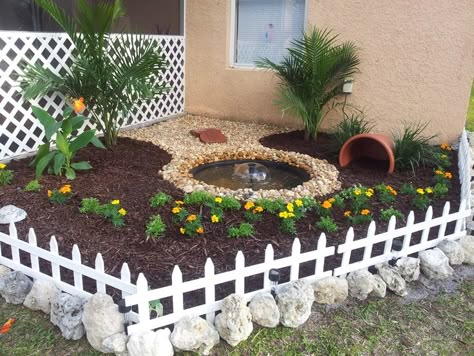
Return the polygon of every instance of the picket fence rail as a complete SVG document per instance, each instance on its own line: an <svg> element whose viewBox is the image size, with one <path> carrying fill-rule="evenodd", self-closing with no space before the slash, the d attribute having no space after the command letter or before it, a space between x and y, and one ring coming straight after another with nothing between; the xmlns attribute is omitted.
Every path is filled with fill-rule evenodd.
<svg viewBox="0 0 474 356"><path fill-rule="evenodd" d="M49 251L38 247L34 230L30 229L27 241L19 240L14 223L10 225L9 235L0 233L0 264L22 272L34 278L53 281L62 291L86 297L91 294L83 289L82 277L86 276L96 281L96 289L100 292L106 292L106 285L121 291L125 306L134 307L133 312L128 313L128 320L133 322L128 328L128 334L135 334L173 324L188 314L204 316L209 322L213 322L216 314L221 308L222 300L216 300L216 285L228 282L234 282L234 292L244 296L248 302L255 294L265 291L270 291L272 287L269 277L270 270L275 269L289 268L289 282L281 283L279 287L292 281L299 279L301 263L315 261L314 273L304 278L312 282L328 276L343 276L358 269L365 268L434 247L444 239L455 240L466 235L466 218L471 215L470 195L471 191L470 172L471 164L470 151L466 133L461 136L458 154L459 172L461 187L461 202L458 209L452 213L450 202L445 203L441 216L433 218L433 208L428 207L423 221L415 223L415 216L413 212L409 213L405 226L396 228L396 218L392 217L389 222L387 231L376 234L376 223L371 221L365 238L356 239L352 227L347 232L345 242L337 247L328 245L324 232L315 242L315 249L307 252L301 252L301 245L298 238L294 239L290 256L275 259L273 246L269 244L266 248L263 263L246 266L244 254L240 251L236 255L234 269L226 272L216 273L213 262L209 257L204 265L204 277L184 282L179 266L175 266L172 274L171 285L156 289L149 289L148 281L143 274L139 274L135 285L131 282L129 269L126 263L122 266L120 279L106 274L102 255L97 254L94 268L82 264L78 246L73 247L71 259L60 256L56 239L51 237ZM164 315L151 318L151 302L172 297L172 313L166 310ZM184 308L184 294L203 289L205 298L204 304L188 308ZM261 289L246 293L246 277L263 276L263 285ZM339 268L324 271L325 260L333 257L343 254ZM61 267L74 272L74 284L67 283L61 279ZM51 276L39 270L39 258L51 263ZM350 263L351 255L354 251L364 248L361 261ZM383 242L384 248L380 255L373 256L373 246ZM2 251L2 244L11 247L11 257L7 257ZM430 230L435 228L439 229L436 238L428 241ZM30 264L21 258L20 252L29 255ZM412 240L415 232L422 232L418 242ZM453 232L447 233L448 223L454 223Z"/></svg>
<svg viewBox="0 0 474 356"><path fill-rule="evenodd" d="M22 63L37 63L59 74L72 63L72 53L74 46L66 33L51 33L0 31L0 161L5 160L35 152L43 140L44 134L42 126L32 113L30 103L23 100L18 84L18 76L22 71ZM170 90L156 99L144 101L129 113L128 117L124 119L124 128L129 128L146 123L158 121L169 117L184 113L185 93L184 89L185 57L185 41L184 36L166 36L150 35L146 37L157 44L161 49L163 55L169 64L167 69L161 76L156 78L156 82L166 82ZM63 94L56 92L33 102L47 111L54 117L61 117L65 103ZM93 127L89 122L82 129ZM117 38L120 34L113 34L112 39Z"/></svg>

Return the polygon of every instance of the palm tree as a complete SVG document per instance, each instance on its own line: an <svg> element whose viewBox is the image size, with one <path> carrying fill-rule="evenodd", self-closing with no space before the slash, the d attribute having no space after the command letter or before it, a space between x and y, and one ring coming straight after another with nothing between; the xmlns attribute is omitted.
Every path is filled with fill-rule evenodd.
<svg viewBox="0 0 474 356"><path fill-rule="evenodd" d="M104 135L106 146L110 147L117 143L117 135L125 117L140 101L150 99L164 92L166 88L160 84L156 84L157 78L165 69L166 63L156 43L143 35L135 36L124 34L112 38L110 33L119 19L125 14L120 0L108 1L99 1L95 4L91 4L86 0L76 0L74 18L54 4L54 0L36 0L39 6L47 12L61 27L68 35L75 47L73 54L73 63L69 68L65 68L65 75L59 75L39 65L27 64L20 80L20 86L26 101L56 91L62 92L66 97L84 98L93 120Z"/></svg>
<svg viewBox="0 0 474 356"><path fill-rule="evenodd" d="M292 41L288 53L281 63L275 63L267 59L258 60L256 66L274 71L275 75L280 79L280 98L276 102L282 109L283 113L287 112L291 115L300 118L303 122L305 130L305 140L316 139L319 128L328 111L327 106L332 100L342 92L342 86L344 79L354 74L360 62L355 44L351 42L337 43L338 35L333 35L331 30L319 30L314 28L309 34L305 33L302 39Z"/></svg>

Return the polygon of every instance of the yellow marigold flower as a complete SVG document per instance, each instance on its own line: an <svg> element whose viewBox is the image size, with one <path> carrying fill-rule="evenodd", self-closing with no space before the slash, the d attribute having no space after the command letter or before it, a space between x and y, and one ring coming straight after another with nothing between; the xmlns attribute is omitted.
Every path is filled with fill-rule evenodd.
<svg viewBox="0 0 474 356"><path fill-rule="evenodd" d="M303 206L303 201L301 199L297 199L296 201L295 199L295 204L298 208L299 207Z"/></svg>
<svg viewBox="0 0 474 356"><path fill-rule="evenodd" d="M361 189L355 189L354 192L355 195L357 196L361 195L362 192Z"/></svg>
<svg viewBox="0 0 474 356"><path fill-rule="evenodd" d="M373 194L374 194L374 189L372 188L368 188L367 191Z"/></svg>
<svg viewBox="0 0 474 356"><path fill-rule="evenodd" d="M245 210L249 210L253 208L254 208L255 204L254 203L249 201L250 202L246 202L245 206L244 204L244 208Z"/></svg>
<svg viewBox="0 0 474 356"><path fill-rule="evenodd" d="M446 172L444 176L449 179L452 179L452 174L450 172Z"/></svg>
<svg viewBox="0 0 474 356"><path fill-rule="evenodd" d="M78 99L74 99L72 103L73 108L75 113L78 114L82 114L85 109L84 98L82 97Z"/></svg>
<svg viewBox="0 0 474 356"><path fill-rule="evenodd" d="M445 154L443 154L440 156L442 159L446 159L447 157L447 155Z"/></svg>
<svg viewBox="0 0 474 356"><path fill-rule="evenodd" d="M252 211L255 213L259 213L263 212L264 209L262 208L264 207L258 206Z"/></svg>
<svg viewBox="0 0 474 356"><path fill-rule="evenodd" d="M328 200L324 201L321 205L324 209L330 209L332 207L332 203Z"/></svg>
<svg viewBox="0 0 474 356"><path fill-rule="evenodd" d="M289 212L293 212L294 210L294 205L292 203L288 203L287 205L287 209Z"/></svg>
<svg viewBox="0 0 474 356"><path fill-rule="evenodd" d="M200 227L196 229L196 231L198 234L202 234L204 231L203 227Z"/></svg>
<svg viewBox="0 0 474 356"><path fill-rule="evenodd" d="M295 216L294 213L290 212L288 214L288 218L293 218Z"/></svg>
<svg viewBox="0 0 474 356"><path fill-rule="evenodd" d="M430 194L434 193L433 192L432 188L428 187L425 189L426 193Z"/></svg>
<svg viewBox="0 0 474 356"><path fill-rule="evenodd" d="M175 203L177 205L184 205L184 202L180 200L176 200Z"/></svg>
<svg viewBox="0 0 474 356"><path fill-rule="evenodd" d="M59 192L62 194L67 194L71 192L72 191L71 189L71 185L65 185L59 189Z"/></svg>
<svg viewBox="0 0 474 356"><path fill-rule="evenodd" d="M365 195L370 198L371 197L373 196L373 192L367 191L366 191Z"/></svg>
<svg viewBox="0 0 474 356"><path fill-rule="evenodd" d="M418 194L422 195L426 194L425 193L424 189L420 188L419 187L416 191Z"/></svg>
<svg viewBox="0 0 474 356"><path fill-rule="evenodd" d="M184 235L186 231L186 229L182 227L179 229L180 233Z"/></svg>
<svg viewBox="0 0 474 356"><path fill-rule="evenodd" d="M177 214L181 212L182 209L179 207L174 207L172 210L173 215L174 214Z"/></svg>
<svg viewBox="0 0 474 356"><path fill-rule="evenodd" d="M50 190L48 190L47 193L48 198L50 198L52 195L52 191Z"/></svg>
<svg viewBox="0 0 474 356"><path fill-rule="evenodd" d="M345 211L344 213L344 217L348 217L351 216L351 211L347 210L349 211Z"/></svg>
<svg viewBox="0 0 474 356"><path fill-rule="evenodd" d="M6 164L0 163L0 169L4 169L8 166Z"/></svg>
<svg viewBox="0 0 474 356"><path fill-rule="evenodd" d="M219 216L215 215L212 215L211 218L211 222L214 223L218 223L219 221Z"/></svg>
<svg viewBox="0 0 474 356"><path fill-rule="evenodd" d="M193 214L191 215L189 215L186 220L186 221L191 222L196 220L197 218L197 216Z"/></svg>
<svg viewBox="0 0 474 356"><path fill-rule="evenodd" d="M125 216L127 213L127 211L123 208L122 208L118 210L118 212L121 216Z"/></svg>
<svg viewBox="0 0 474 356"><path fill-rule="evenodd" d="M335 202L335 198L331 198L327 200L331 203L334 203Z"/></svg>
<svg viewBox="0 0 474 356"><path fill-rule="evenodd" d="M288 218L288 212L286 211L281 212L279 213L279 217L284 219Z"/></svg>
<svg viewBox="0 0 474 356"><path fill-rule="evenodd" d="M368 215L370 214L370 210L366 209L362 209L364 210L361 210L360 214L363 215Z"/></svg>
<svg viewBox="0 0 474 356"><path fill-rule="evenodd" d="M437 170L436 169L435 174L439 175L443 175L444 173L444 172L440 170Z"/></svg>
<svg viewBox="0 0 474 356"><path fill-rule="evenodd" d="M119 205L120 204L120 200L116 199L114 200L112 200L111 203L113 205Z"/></svg>
<svg viewBox="0 0 474 356"><path fill-rule="evenodd" d="M215 202L219 204L222 203L222 198L220 197L215 197Z"/></svg>

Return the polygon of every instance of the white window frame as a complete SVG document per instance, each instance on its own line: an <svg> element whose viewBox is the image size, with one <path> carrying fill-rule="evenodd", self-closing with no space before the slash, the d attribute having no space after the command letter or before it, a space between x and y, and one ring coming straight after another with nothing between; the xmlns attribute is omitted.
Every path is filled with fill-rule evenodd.
<svg viewBox="0 0 474 356"><path fill-rule="evenodd" d="M231 0L230 34L229 57L229 65L231 68L250 69L259 69L253 64L246 64L236 63L236 53L237 31L237 0ZM308 1L310 0L305 0L304 19L304 32L307 28L307 19Z"/></svg>

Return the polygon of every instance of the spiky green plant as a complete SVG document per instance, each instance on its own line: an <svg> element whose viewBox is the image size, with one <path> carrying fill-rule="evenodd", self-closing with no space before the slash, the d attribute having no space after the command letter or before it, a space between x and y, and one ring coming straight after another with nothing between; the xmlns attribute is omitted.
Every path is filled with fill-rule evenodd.
<svg viewBox="0 0 474 356"><path fill-rule="evenodd" d="M124 118L140 101L150 99L163 92L166 87L162 84L156 85L156 79L167 66L158 45L147 36L124 34L112 37L110 33L124 13L121 0L114 0L113 2L101 1L90 3L86 0L76 0L74 16L69 15L55 4L54 0L35 0L61 27L68 35L75 46L72 55L72 66L63 68L64 74L57 74L49 69L34 63L26 64L20 79L20 86L26 100L43 96L54 91L59 91L67 97L84 98L93 120L104 135L106 146L110 147L116 143L118 133Z"/></svg>
<svg viewBox="0 0 474 356"><path fill-rule="evenodd" d="M338 35L334 35L331 30L325 29L321 30L314 28L311 32L304 34L302 39L292 41L288 53L281 63L275 63L266 58L256 62L256 66L274 71L276 76L280 79L280 97L277 103L282 109L283 113L287 112L291 115L302 120L305 128L305 140L311 139L316 140L319 128L327 113L333 99L342 93L342 85L345 78L349 77L355 73L360 62L355 44L351 41L338 43Z"/></svg>

